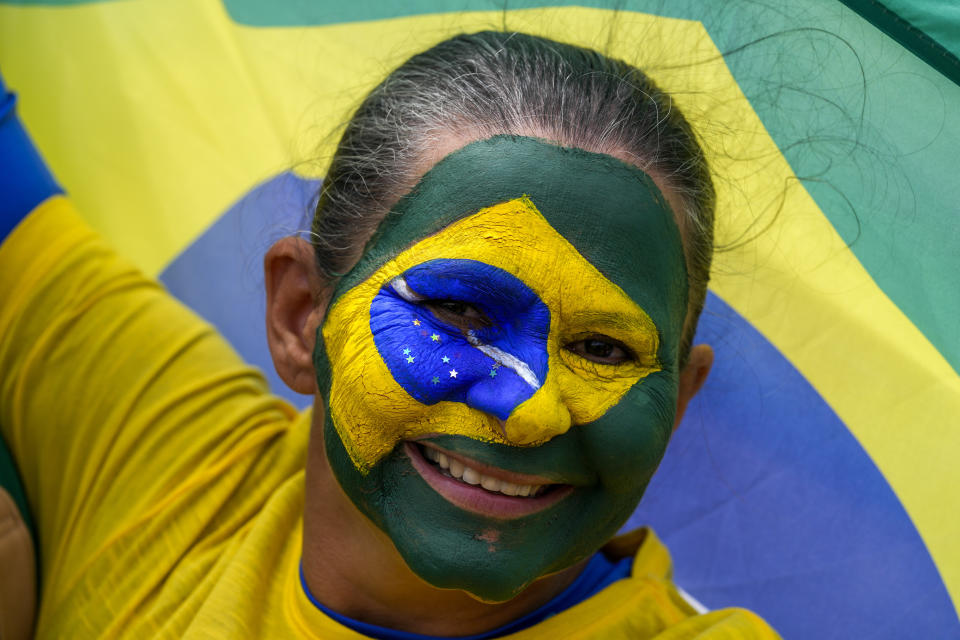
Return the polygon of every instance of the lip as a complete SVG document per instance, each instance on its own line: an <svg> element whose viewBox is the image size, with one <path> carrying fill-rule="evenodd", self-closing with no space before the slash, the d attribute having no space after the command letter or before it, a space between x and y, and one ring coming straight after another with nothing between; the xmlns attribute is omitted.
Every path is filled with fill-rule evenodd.
<svg viewBox="0 0 960 640"><path fill-rule="evenodd" d="M558 485L539 497L513 497L488 491L479 486L471 485L443 474L421 454L416 444L408 441L404 443L404 451L411 461L414 468L433 489L449 502L461 509L487 517L506 520L528 516L550 508L571 493L575 487L569 485ZM485 475L517 484L557 484L540 477L515 473L480 463L437 447L432 447L457 460Z"/></svg>

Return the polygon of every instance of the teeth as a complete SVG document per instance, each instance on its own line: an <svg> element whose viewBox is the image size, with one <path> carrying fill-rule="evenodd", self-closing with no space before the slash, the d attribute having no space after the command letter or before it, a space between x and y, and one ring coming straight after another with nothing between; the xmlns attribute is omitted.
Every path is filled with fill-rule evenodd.
<svg viewBox="0 0 960 640"><path fill-rule="evenodd" d="M481 480L481 475L476 471L468 467L465 467L463 475L461 479L465 482L474 485L480 484Z"/></svg>
<svg viewBox="0 0 960 640"><path fill-rule="evenodd" d="M433 448L427 447L420 447L426 458L434 462L443 470L447 471L450 476L472 485L479 485L488 491L495 492L510 496L532 497L541 493L545 485L520 485L484 475L455 459L449 457Z"/></svg>
<svg viewBox="0 0 960 640"><path fill-rule="evenodd" d="M481 475L481 486L489 491L499 492L501 485L501 481L497 479L487 476Z"/></svg>

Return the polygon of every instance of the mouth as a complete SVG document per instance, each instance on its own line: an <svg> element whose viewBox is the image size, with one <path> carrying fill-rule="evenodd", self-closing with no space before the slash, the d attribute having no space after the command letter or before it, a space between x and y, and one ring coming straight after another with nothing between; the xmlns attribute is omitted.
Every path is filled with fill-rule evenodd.
<svg viewBox="0 0 960 640"><path fill-rule="evenodd" d="M572 485L551 483L545 479L495 468L423 443L405 442L404 448L415 469L433 489L448 501L458 507L484 516L501 519L518 518L544 510L555 504L571 493L573 489Z"/></svg>

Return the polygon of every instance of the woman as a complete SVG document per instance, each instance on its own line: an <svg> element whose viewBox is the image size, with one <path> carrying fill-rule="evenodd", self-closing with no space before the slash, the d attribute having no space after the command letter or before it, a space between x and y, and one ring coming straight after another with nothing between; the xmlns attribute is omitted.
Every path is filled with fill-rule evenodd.
<svg viewBox="0 0 960 640"><path fill-rule="evenodd" d="M635 507L691 397L709 373L712 351L690 344L706 292L712 240L712 189L706 164L686 120L641 72L593 52L526 35L489 32L453 38L406 62L369 95L348 125L326 178L313 225L313 246L297 238L282 239L265 256L268 340L279 375L295 390L315 395L313 410L299 415L266 392L261 377L241 364L219 337L119 258L82 224L62 197L43 200L0 247L2 281L0 425L19 465L38 523L44 587L36 631L42 637L371 637L777 637L754 615L733 609L696 616L669 581L669 557L650 531L608 543Z"/></svg>

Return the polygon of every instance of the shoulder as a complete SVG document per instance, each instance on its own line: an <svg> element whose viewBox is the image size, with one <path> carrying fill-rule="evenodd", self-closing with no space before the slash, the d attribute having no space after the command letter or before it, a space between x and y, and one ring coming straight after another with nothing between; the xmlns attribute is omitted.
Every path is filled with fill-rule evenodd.
<svg viewBox="0 0 960 640"><path fill-rule="evenodd" d="M653 637L654 640L779 640L780 636L761 618L753 612L738 608L728 608L693 616Z"/></svg>
<svg viewBox="0 0 960 640"><path fill-rule="evenodd" d="M635 581L637 589L658 592L660 597L651 600L658 603L664 628L650 637L656 640L682 640L695 638L699 640L743 640L752 639L761 640L776 639L780 637L762 618L749 610L738 608L729 608L713 611L708 611L673 582L673 572L672 559L666 546L651 529L644 527L615 538L603 548L605 552L612 555L633 554L634 561L630 580ZM633 613L645 620L651 613Z"/></svg>
<svg viewBox="0 0 960 640"><path fill-rule="evenodd" d="M672 563L669 552L651 529L643 528L615 538L602 551L612 558L634 557L630 577L615 582L585 601L516 636L517 640L552 637L576 639L691 640L774 640L780 637L755 613L742 609L726 609L704 613L682 594L672 581Z"/></svg>

